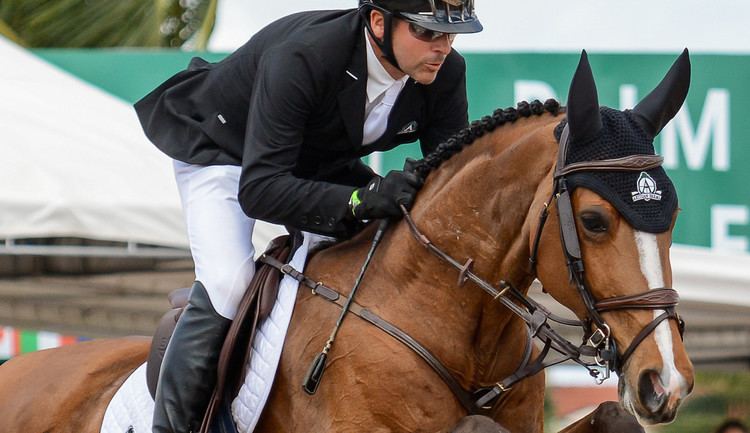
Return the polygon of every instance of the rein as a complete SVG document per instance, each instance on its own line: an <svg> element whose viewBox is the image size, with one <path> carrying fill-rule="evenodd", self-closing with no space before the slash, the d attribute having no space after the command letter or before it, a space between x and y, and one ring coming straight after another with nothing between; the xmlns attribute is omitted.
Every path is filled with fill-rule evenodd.
<svg viewBox="0 0 750 433"><path fill-rule="evenodd" d="M581 350L558 334L546 322L547 318L555 318L563 322L573 322L566 319L558 318L530 299L526 298L508 283L501 284L500 291L468 270L463 273L469 279L494 292L494 299L499 300L505 305L514 305L514 311L532 321L537 329L535 334L530 326L523 360L515 372L492 387L482 388L472 392L464 389L452 373L425 347L399 328L356 302L350 302L350 299L333 289L311 279L288 264L284 264L271 256L262 255L259 260L275 268L311 289L313 294L337 305L343 309L349 303L348 311L373 325L402 343L423 359L442 379L469 414L488 414L496 403L495 398L505 391L510 390L515 383L548 367L570 359L585 365L579 358ZM513 293L525 302L536 304L538 308L533 314L517 306L505 297L505 293ZM530 362L533 336L546 338L544 348L541 354L534 362ZM567 355L552 362L543 362L551 348ZM407 211L406 216L414 229L422 238L427 239L417 229ZM435 251L443 252L432 245ZM501 390L497 394L495 388ZM454 260L446 255L447 259Z"/></svg>

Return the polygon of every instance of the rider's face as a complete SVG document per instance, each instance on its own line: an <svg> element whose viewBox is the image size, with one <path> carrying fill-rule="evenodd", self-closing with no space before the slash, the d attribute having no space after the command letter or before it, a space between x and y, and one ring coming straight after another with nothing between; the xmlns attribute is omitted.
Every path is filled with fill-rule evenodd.
<svg viewBox="0 0 750 433"><path fill-rule="evenodd" d="M454 35L446 34L437 34L403 20L395 19L393 23L393 47L396 58L402 70L418 82L422 84L429 84L434 81L446 57L450 53Z"/></svg>
<svg viewBox="0 0 750 433"><path fill-rule="evenodd" d="M429 84L434 81L445 59L450 52L453 40L455 35L435 33L397 18L393 20L393 33L392 37L393 49L396 58L402 71L421 84ZM372 19L374 34L381 39L385 28L382 17L378 12L373 12ZM385 67L395 79L402 75L389 62Z"/></svg>

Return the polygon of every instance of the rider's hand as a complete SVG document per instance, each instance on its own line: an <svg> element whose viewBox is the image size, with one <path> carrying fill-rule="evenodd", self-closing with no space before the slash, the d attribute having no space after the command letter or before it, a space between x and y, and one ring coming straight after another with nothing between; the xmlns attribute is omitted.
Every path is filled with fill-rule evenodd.
<svg viewBox="0 0 750 433"><path fill-rule="evenodd" d="M416 175L409 171L389 171L385 178L375 177L364 187L357 189L353 192L349 202L349 207L354 217L359 220L366 220L401 216L399 204L403 204L408 210L412 206L416 193L422 185L422 180Z"/></svg>

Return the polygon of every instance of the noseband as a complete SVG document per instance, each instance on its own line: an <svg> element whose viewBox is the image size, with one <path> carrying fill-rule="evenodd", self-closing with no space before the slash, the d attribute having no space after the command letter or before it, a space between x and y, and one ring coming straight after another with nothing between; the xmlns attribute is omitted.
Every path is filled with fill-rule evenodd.
<svg viewBox="0 0 750 433"><path fill-rule="evenodd" d="M584 341L596 351L595 356L598 365L606 369L602 381L609 377L611 369L619 374L632 353L661 322L667 319L673 319L677 322L681 338L684 332L684 322L677 313L675 309L679 301L679 295L675 290L666 288L654 289L640 294L608 298L597 301L586 284L585 273L570 195L566 182L566 175L573 173L587 171L643 171L661 166L664 157L656 155L633 155L622 158L579 162L565 165L565 161L569 144L569 125L565 125L561 135L552 196L547 203L556 200L558 213L561 240L571 280L575 285L587 311L587 318L581 323L585 331ZM603 319L600 313L611 311L644 310L666 310L638 333L624 352L620 356L609 327ZM547 204L545 204L535 238L531 258L532 269L536 265L540 239L549 212Z"/></svg>

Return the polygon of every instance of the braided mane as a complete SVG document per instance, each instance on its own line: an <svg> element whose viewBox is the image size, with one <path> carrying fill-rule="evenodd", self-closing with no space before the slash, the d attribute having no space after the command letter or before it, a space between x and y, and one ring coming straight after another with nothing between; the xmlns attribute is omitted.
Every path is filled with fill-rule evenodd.
<svg viewBox="0 0 750 433"><path fill-rule="evenodd" d="M540 116L546 112L556 115L561 111L560 103L552 98L542 103L536 99L530 103L525 101L518 103L516 108L511 107L503 109L499 108L494 111L492 115L485 116L479 120L473 121L469 126L458 132L441 144L434 150L422 159L414 162L413 166L417 174L424 179L443 163L485 134L507 123L513 123L521 117L530 117L534 115Z"/></svg>

